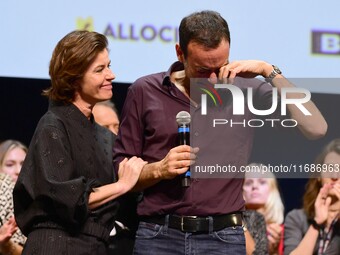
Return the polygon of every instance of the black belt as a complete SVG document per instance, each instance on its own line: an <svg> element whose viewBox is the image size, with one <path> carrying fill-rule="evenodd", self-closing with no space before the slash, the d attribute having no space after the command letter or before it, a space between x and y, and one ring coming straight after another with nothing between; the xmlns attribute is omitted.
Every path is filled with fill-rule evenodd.
<svg viewBox="0 0 340 255"><path fill-rule="evenodd" d="M212 231L218 231L227 227L243 226L242 217L242 213L231 213L231 214L211 216L211 217L186 216L169 215L168 227L180 230L183 232L189 232L193 233L198 232L209 232L209 227L210 217L212 220ZM142 217L141 221L152 223L160 225L165 225L166 221L166 216L152 216L148 217Z"/></svg>

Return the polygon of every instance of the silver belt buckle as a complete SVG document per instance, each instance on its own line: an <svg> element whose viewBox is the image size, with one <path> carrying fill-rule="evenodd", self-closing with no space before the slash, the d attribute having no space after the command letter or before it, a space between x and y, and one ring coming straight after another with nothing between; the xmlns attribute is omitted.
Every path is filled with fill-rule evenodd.
<svg viewBox="0 0 340 255"><path fill-rule="evenodd" d="M238 221L237 215L235 214L234 214L230 217L232 217L231 222L232 220L233 224L232 228L235 229L237 225Z"/></svg>
<svg viewBox="0 0 340 255"><path fill-rule="evenodd" d="M181 230L182 232L186 232L184 228L184 218L190 218L195 219L198 217L196 216L181 216Z"/></svg>

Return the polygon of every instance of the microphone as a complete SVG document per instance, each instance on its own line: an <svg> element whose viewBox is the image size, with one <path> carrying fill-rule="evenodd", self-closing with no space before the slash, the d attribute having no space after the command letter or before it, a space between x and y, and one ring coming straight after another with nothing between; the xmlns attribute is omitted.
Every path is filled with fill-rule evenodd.
<svg viewBox="0 0 340 255"><path fill-rule="evenodd" d="M190 114L186 111L180 111L176 116L176 121L178 125L178 134L177 141L178 145L190 145L190 126L191 118ZM186 187L190 186L190 178L191 174L189 169L187 172L181 175L181 179L182 187Z"/></svg>

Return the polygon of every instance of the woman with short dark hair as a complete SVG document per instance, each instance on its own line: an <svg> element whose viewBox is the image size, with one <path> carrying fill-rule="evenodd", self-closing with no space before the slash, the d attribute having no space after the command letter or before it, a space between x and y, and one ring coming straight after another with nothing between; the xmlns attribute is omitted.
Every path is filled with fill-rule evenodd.
<svg viewBox="0 0 340 255"><path fill-rule="evenodd" d="M115 214L118 206L116 198L130 190L136 183L142 168L146 162L136 157L124 160L119 166L119 171L114 171L112 161L112 148L115 137L110 131L96 123L92 113L92 109L96 103L110 99L112 95L112 80L116 77L110 69L110 62L108 48L108 42L105 36L96 32L80 31L73 31L59 41L53 53L49 70L52 86L43 93L50 98L50 106L48 111L39 122L31 142L28 153L14 190L15 215L19 227L28 238L22 254L107 254L107 244L109 233L113 226Z"/></svg>

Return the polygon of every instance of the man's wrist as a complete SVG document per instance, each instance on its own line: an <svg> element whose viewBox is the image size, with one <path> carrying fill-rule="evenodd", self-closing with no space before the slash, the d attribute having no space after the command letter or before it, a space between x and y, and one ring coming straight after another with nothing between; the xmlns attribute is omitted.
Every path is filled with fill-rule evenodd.
<svg viewBox="0 0 340 255"><path fill-rule="evenodd" d="M271 67L272 67L270 72L269 74L265 76L265 80L269 83L271 83L274 78L278 75L282 74L281 70L276 66L275 65L271 65Z"/></svg>
<svg viewBox="0 0 340 255"><path fill-rule="evenodd" d="M148 164L145 166L150 165L148 166L154 169L153 174L153 179L156 180L161 180L163 178L162 173L162 161L157 161L159 162L152 163L154 164L153 166L149 164Z"/></svg>

